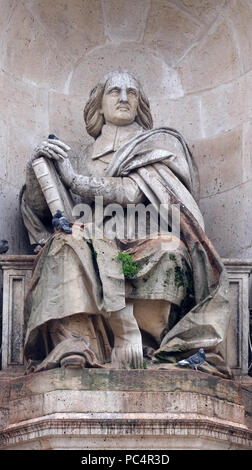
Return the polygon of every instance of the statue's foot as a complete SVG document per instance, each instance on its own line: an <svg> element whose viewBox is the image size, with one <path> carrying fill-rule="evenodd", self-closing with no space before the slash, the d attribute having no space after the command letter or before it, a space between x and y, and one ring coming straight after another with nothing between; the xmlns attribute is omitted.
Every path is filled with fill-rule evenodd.
<svg viewBox="0 0 252 470"><path fill-rule="evenodd" d="M111 358L112 362L112 368L127 369L139 369L143 368L143 359L142 344L128 344L124 346L122 345L113 347Z"/></svg>
<svg viewBox="0 0 252 470"><path fill-rule="evenodd" d="M78 354L71 354L73 355L69 355L61 359L60 364L61 367L69 368L74 369L80 368L84 368L86 364L86 360L85 357Z"/></svg>
<svg viewBox="0 0 252 470"><path fill-rule="evenodd" d="M111 359L113 368L134 369L143 368L143 361L142 340L140 331L136 320L133 313L133 303L128 302L125 308L116 312L112 312L109 318L109 323L112 329L114 336L114 347L112 351Z"/></svg>

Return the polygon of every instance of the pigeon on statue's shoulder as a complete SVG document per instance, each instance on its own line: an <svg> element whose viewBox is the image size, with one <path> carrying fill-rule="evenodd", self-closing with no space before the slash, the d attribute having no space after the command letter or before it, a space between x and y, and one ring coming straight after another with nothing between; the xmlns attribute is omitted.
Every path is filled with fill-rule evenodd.
<svg viewBox="0 0 252 470"><path fill-rule="evenodd" d="M57 210L55 215L54 215L52 220L52 224L55 230L60 230L66 233L71 234L72 232L72 228L71 230L70 224L68 220L65 216L63 216L61 211L59 210Z"/></svg>
<svg viewBox="0 0 252 470"><path fill-rule="evenodd" d="M198 367L206 361L206 356L203 348L200 348L198 352L191 356L186 359L182 360L177 363L180 367L187 366L193 368L194 368L196 371Z"/></svg>

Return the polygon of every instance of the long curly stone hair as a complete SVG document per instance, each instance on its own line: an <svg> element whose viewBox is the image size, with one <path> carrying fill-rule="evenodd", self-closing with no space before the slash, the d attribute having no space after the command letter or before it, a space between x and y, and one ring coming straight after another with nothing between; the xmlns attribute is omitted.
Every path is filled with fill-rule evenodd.
<svg viewBox="0 0 252 470"><path fill-rule="evenodd" d="M136 81L139 88L139 100L137 109L137 113L135 121L144 129L151 129L153 126L153 121L150 109L149 101L145 94L139 81L133 74L127 71L123 70L117 70L104 75L97 85L93 88L91 92L87 103L84 109L84 117L87 133L96 139L100 134L103 126L105 122L103 116L100 112L103 94L108 80L114 76L120 74L127 74Z"/></svg>

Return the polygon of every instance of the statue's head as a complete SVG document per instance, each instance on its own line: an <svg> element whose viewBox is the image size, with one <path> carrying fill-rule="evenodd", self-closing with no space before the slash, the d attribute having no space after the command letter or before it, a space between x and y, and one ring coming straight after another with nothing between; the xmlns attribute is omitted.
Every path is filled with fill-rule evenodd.
<svg viewBox="0 0 252 470"><path fill-rule="evenodd" d="M84 116L87 132L96 139L100 135L103 125L107 123L123 126L129 125L135 121L144 129L151 129L153 124L150 108L149 101L142 89L140 82L133 74L126 71L114 71L105 75L92 90L88 101L84 109Z"/></svg>

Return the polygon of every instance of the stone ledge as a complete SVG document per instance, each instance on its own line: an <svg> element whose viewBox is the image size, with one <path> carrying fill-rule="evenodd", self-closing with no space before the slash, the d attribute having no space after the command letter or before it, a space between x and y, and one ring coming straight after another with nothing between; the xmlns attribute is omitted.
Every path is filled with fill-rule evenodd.
<svg viewBox="0 0 252 470"><path fill-rule="evenodd" d="M35 262L36 256L34 255L18 255L12 254L14 255L0 255L0 267L3 269L10 267L14 269L31 269L32 271L34 260Z"/></svg>
<svg viewBox="0 0 252 470"><path fill-rule="evenodd" d="M234 425L245 428L244 419L244 407L224 400L221 400L201 394L199 388L198 393L182 392L178 391L174 392L154 392L144 391L140 392L132 391L128 392L112 391L88 391L66 390L57 390L46 393L38 393L30 397L24 397L18 400L11 400L10 406L3 407L4 410L1 427L19 423L23 421L38 418L49 415L53 413L58 413L65 414L67 418L70 413L79 413L92 415L99 413L101 416L109 414L114 415L120 413L131 415L137 413L146 413L154 416L159 413L166 414L168 419L175 420L183 416L185 418L189 415L197 415L197 419L202 419L211 418L223 424Z"/></svg>
<svg viewBox="0 0 252 470"><path fill-rule="evenodd" d="M45 419L10 427L1 433L0 440L0 446L2 450L29 449L98 449L102 450L115 449L179 449L227 449L231 450L238 449L250 449L252 445L252 432L238 427L211 422L207 420L185 418L172 421L165 419L147 419L139 417L135 419L129 416L124 419L83 419L69 419L65 418L53 419Z"/></svg>
<svg viewBox="0 0 252 470"><path fill-rule="evenodd" d="M240 383L230 380L224 379L205 373L188 369L168 370L163 369L153 370L122 370L106 369L71 369L58 368L24 376L12 377L8 376L4 371L0 373L0 385L7 385L10 393L10 399L18 399L35 394L39 391L41 393L57 390L74 390L129 391L140 392L144 391L173 392L179 391L184 392L198 393L200 388L201 394L228 401L232 403L241 404L241 387ZM0 401L1 399L1 388L0 390Z"/></svg>

